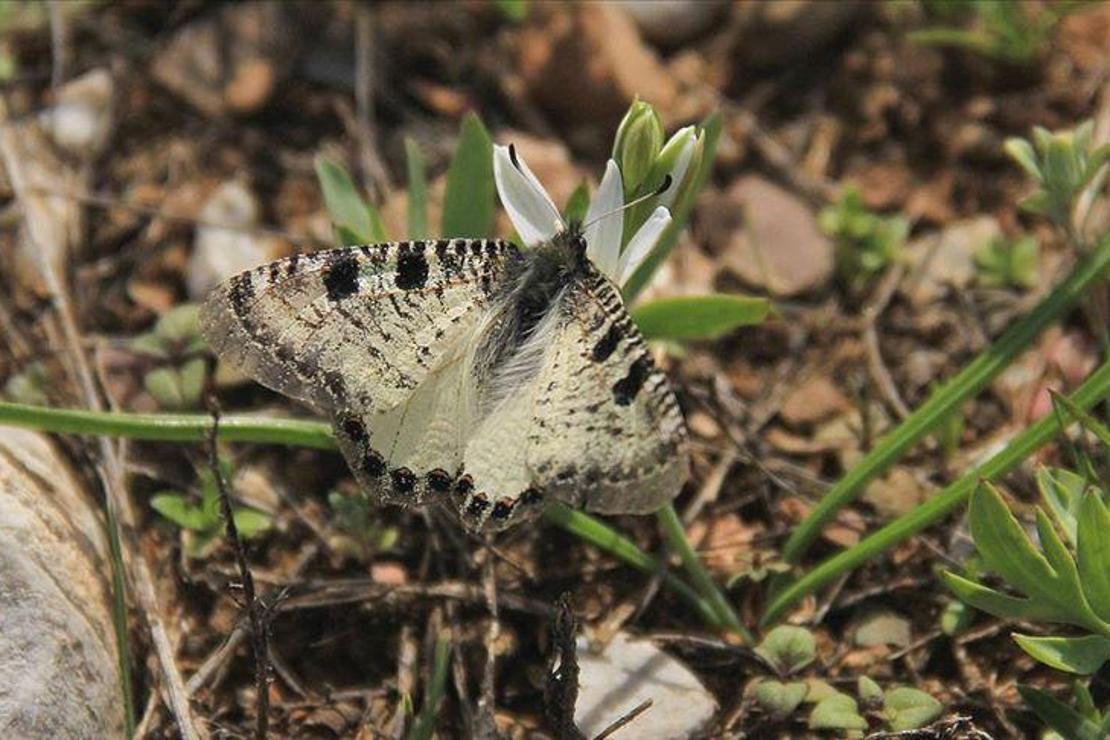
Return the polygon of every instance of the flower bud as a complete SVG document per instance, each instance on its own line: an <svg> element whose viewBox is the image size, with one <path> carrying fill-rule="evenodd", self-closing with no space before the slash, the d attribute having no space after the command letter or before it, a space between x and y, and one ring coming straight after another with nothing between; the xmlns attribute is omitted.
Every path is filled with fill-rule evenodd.
<svg viewBox="0 0 1110 740"><path fill-rule="evenodd" d="M698 149L699 136L694 126L687 126L676 132L664 146L656 159L648 180L650 185L655 186L662 182L665 176L670 175L671 179L670 187L660 195L657 204L671 208L678 200L679 193L689 189L689 182L697 169L692 166L695 153Z"/></svg>
<svg viewBox="0 0 1110 740"><path fill-rule="evenodd" d="M662 147L664 134L662 123L657 113L649 103L637 100L632 103L618 129L614 143L613 156L620 167L626 198L631 196L643 182L650 171Z"/></svg>

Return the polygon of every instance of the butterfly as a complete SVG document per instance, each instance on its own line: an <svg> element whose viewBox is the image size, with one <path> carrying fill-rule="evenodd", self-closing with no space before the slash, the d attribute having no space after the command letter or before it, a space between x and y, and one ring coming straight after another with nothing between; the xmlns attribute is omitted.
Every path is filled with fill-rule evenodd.
<svg viewBox="0 0 1110 740"><path fill-rule="evenodd" d="M677 399L625 308L614 275L629 274L635 255L650 251L633 239L622 255L612 242L614 213L602 214L590 228L564 224L544 191L514 151L497 146L495 160L498 188L526 248L501 240L463 238L393 242L294 255L235 276L211 292L201 310L201 331L219 358L270 388L304 402L331 418L338 444L358 483L379 502L409 506L443 503L472 531L497 531L538 515L549 498L602 513L648 513L676 497L688 476L687 432ZM602 209L622 194L619 172L609 167L590 211ZM670 218L662 207L645 225L649 248ZM608 247L608 255L590 243L591 236Z"/></svg>

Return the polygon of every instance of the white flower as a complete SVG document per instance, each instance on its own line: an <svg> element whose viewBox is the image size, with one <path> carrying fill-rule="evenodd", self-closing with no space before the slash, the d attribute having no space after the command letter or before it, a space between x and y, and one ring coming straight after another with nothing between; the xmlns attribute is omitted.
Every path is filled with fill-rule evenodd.
<svg viewBox="0 0 1110 740"><path fill-rule="evenodd" d="M601 182L587 210L583 232L587 245L586 255L602 273L619 285L623 285L652 251L672 219L667 207L659 206L636 232L622 252L624 194L620 171L615 161L610 158ZM496 186L501 200L516 230L527 246L533 247L550 239L568 228L550 197L523 160L506 146L495 145L493 163Z"/></svg>

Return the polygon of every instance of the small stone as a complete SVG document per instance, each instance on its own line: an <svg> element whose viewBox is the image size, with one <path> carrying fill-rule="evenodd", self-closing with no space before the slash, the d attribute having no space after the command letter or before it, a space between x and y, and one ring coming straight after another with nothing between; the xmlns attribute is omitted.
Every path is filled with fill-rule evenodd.
<svg viewBox="0 0 1110 740"><path fill-rule="evenodd" d="M858 621L855 632L854 641L860 647L876 647L882 645L887 645L903 648L909 646L912 641L912 630L909 620L892 611L877 611L866 615Z"/></svg>
<svg viewBox="0 0 1110 740"><path fill-rule="evenodd" d="M176 32L156 56L151 71L157 81L207 115L217 117L227 112L250 113L263 108L292 69L296 56L296 35L283 3L227 4L215 13L199 17Z"/></svg>
<svg viewBox="0 0 1110 740"><path fill-rule="evenodd" d="M202 300L211 288L233 275L280 257L285 251L285 242L250 232L259 222L260 208L257 199L246 185L236 180L231 180L218 187L205 203L199 215L202 225L198 226L193 252L188 264L186 279L189 296L194 300Z"/></svg>
<svg viewBox="0 0 1110 740"><path fill-rule="evenodd" d="M741 177L721 198L712 198L699 213L699 217L704 214L707 221L705 233L711 248L718 253L725 268L745 283L780 297L794 296L819 290L829 282L834 270L834 251L832 242L820 232L814 214L802 200L775 184L757 175Z"/></svg>
<svg viewBox="0 0 1110 740"><path fill-rule="evenodd" d="M850 404L847 399L827 377L815 376L805 381L788 395L780 411L780 415L787 424L796 427L824 421L850 408Z"/></svg>
<svg viewBox="0 0 1110 740"><path fill-rule="evenodd" d="M67 153L80 159L91 160L103 150L109 139L114 125L112 110L114 82L110 73L104 69L95 69L63 85L58 92L57 104L43 113L43 126L59 147Z"/></svg>
<svg viewBox="0 0 1110 740"><path fill-rule="evenodd" d="M536 13L538 21L522 30L519 39L519 70L534 100L564 125L574 127L588 120L592 129L613 130L637 95L655 106L666 123L677 95L677 85L653 51L645 45L632 19L616 5L607 3L584 3L567 8L551 5L544 13Z"/></svg>
<svg viewBox="0 0 1110 740"><path fill-rule="evenodd" d="M893 518L912 510L926 499L931 489L922 484L907 468L897 467L882 478L872 481L864 490L862 498L873 506L878 514L885 518Z"/></svg>
<svg viewBox="0 0 1110 740"><path fill-rule="evenodd" d="M667 47L677 47L696 38L710 29L721 17L728 4L726 0L671 0L665 3L654 0L626 0L619 5L634 21L645 37L653 43Z"/></svg>
<svg viewBox="0 0 1110 740"><path fill-rule="evenodd" d="M784 66L813 53L847 28L857 17L866 4L853 0L830 2L826 0L777 0L773 2L737 3L734 8L734 22L739 25L736 43L737 56L757 66Z"/></svg>
<svg viewBox="0 0 1110 740"><path fill-rule="evenodd" d="M983 216L953 223L940 232L916 239L909 243L906 250L912 266L910 276L900 288L913 305L919 308L941 299L953 290L961 290L969 286L976 276L975 254L986 244L1002 236L1001 228L994 217Z"/></svg>
<svg viewBox="0 0 1110 740"><path fill-rule="evenodd" d="M651 706L621 733L625 736L677 740L696 736L712 718L717 708L715 699L689 669L647 640L637 639L619 631L601 653L591 651L585 638L578 639L576 652L579 664L579 691L574 713L575 724L586 736L592 737L648 699L652 700Z"/></svg>

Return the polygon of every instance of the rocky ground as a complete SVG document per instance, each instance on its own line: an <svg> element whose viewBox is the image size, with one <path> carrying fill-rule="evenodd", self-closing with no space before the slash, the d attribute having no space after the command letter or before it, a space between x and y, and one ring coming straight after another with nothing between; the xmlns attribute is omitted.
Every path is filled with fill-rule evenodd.
<svg viewBox="0 0 1110 740"><path fill-rule="evenodd" d="M173 328L161 328L165 352L137 351L132 340L233 272L279 256L335 245L312 164L320 151L348 164L395 235L404 233L405 137L420 145L429 168L433 224L461 117L476 110L499 143L512 142L561 204L585 177L597 182L621 116L637 95L655 105L669 131L720 110L724 123L715 168L684 237L647 295L688 295L714 290L771 296L778 313L764 324L670 353L666 362L695 440L694 479L680 503L691 540L750 626L758 623L767 572L778 569L781 543L815 500L883 434L1048 291L1074 258L1054 230L1016 207L1030 184L1001 148L1005 138L1094 118L1098 137L1110 134L1110 5L1094 3L1050 23L1027 58L920 43L909 33L940 23L930 2L853 2L556 4L470 1L455 3L343 3L5 6L0 22L4 226L0 233L0 373L8 397L74 408L90 405L89 377L108 408L142 412L202 409L188 384L210 383L225 409L303 414L285 399L203 363L186 370ZM577 621L598 644L645 634L692 673L686 704L712 718L700 731L712 737L803 736L806 719L769 717L745 690L769 669L736 641L709 633L692 609L657 582L550 524L518 529L488 547L419 512L359 508L347 468L335 453L228 444L238 502L268 515L268 528L248 543L256 587L278 608L271 618L271 731L276 737L401 737L412 724L404 706L421 707L437 636L448 634L456 649L438 727L442 737L468 737L487 722L509 738L557 733L543 701L559 598L569 592ZM955 635L941 622L952 599L934 573L971 552L962 518L955 517L875 560L789 614L818 635L818 659L805 673L841 687L861 676L920 688L994 737L1033 736L1039 724L1015 692L1018 681L1060 689L1068 681L1036 664L1008 639L1009 626L984 615ZM168 658L185 684L192 721L203 732L250 735L257 704L233 550L222 540L180 530L152 509L152 494L196 490L206 453L201 445L133 442L115 450L130 500L128 558L145 560L151 580L131 604L132 681L143 735L172 738L179 732L165 703ZM1082 312L1050 330L967 409L949 440L922 443L825 529L811 563L918 504L1050 407L1049 389L1073 389L1098 363L1097 348ZM848 273L818 217L850 185L864 208L903 218L910 233L902 256L862 282ZM1036 238L1034 280L991 286L978 259L985 244ZM66 437L66 454L101 503L98 443ZM651 517L618 517L613 522L648 552L662 552L661 534ZM1017 500L1031 501L1030 466L1005 481ZM484 585L496 578L499 627L493 631ZM616 737L650 737L639 723L652 722L650 710ZM73 319L72 333L53 314L61 293ZM166 367L178 373L168 391L149 376ZM488 681L487 648L496 654L495 684ZM87 377L72 364L75 351L88 357ZM1025 10L1039 19L1049 4L1033 2Z"/></svg>

